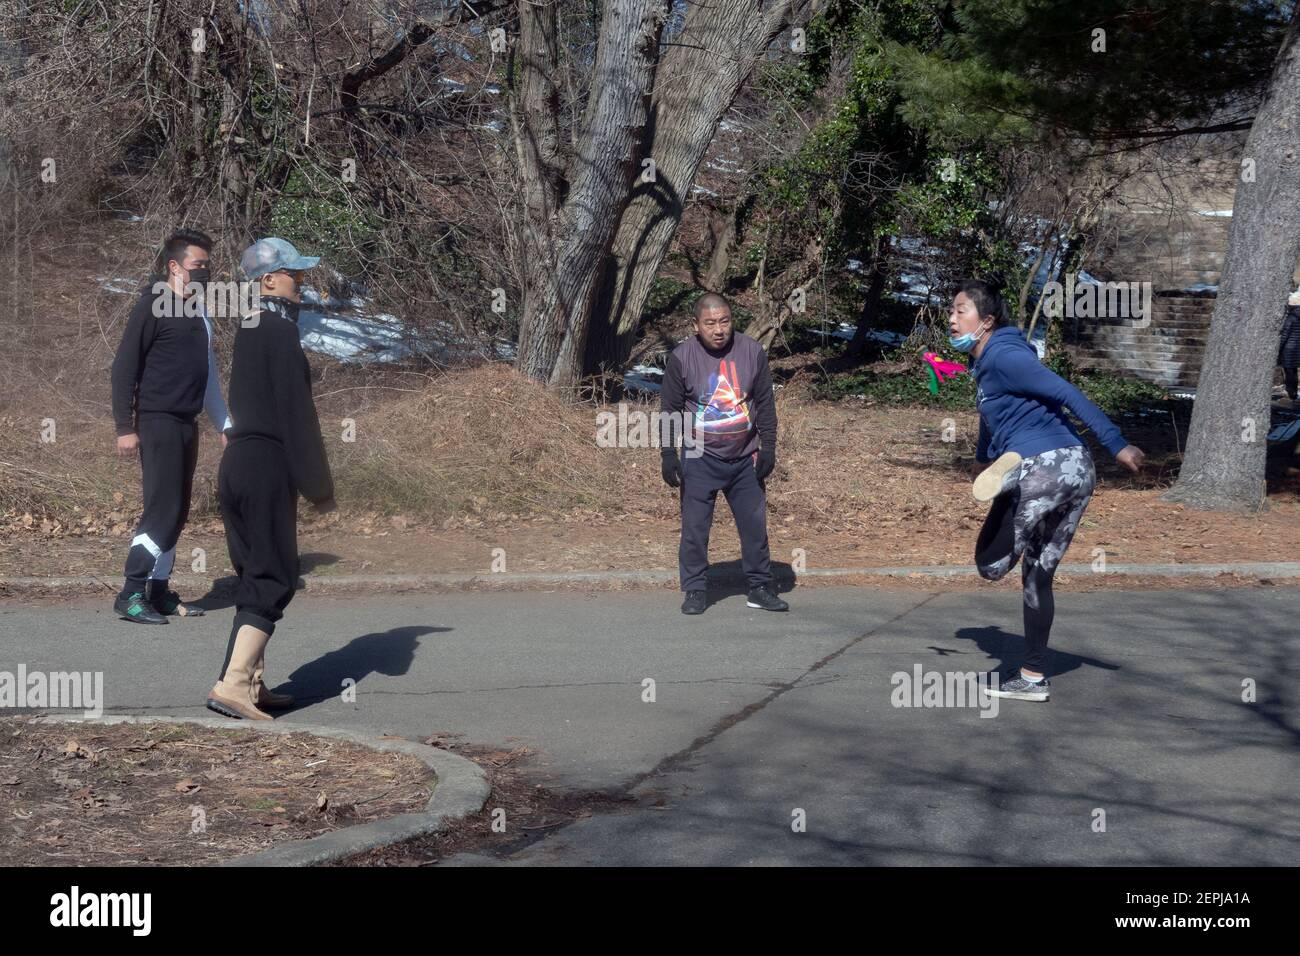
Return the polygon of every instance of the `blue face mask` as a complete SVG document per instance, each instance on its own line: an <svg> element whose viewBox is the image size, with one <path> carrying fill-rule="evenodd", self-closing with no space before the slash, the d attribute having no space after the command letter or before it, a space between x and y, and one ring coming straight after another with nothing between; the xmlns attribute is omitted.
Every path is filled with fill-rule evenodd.
<svg viewBox="0 0 1300 956"><path fill-rule="evenodd" d="M958 337L949 336L949 344L955 349L963 353L970 353L974 348L977 343L979 338L976 334L968 332Z"/></svg>

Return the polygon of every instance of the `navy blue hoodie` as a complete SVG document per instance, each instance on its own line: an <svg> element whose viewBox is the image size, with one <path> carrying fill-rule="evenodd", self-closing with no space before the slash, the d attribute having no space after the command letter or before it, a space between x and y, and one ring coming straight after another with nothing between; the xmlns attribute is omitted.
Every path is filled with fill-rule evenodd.
<svg viewBox="0 0 1300 956"><path fill-rule="evenodd" d="M980 414L980 430L976 457L979 462L987 462L1010 450L1027 457L1058 448L1083 444L1079 434L1064 412L1067 407L1095 434L1099 442L1114 456L1128 444L1120 431L1093 402L1074 386L1042 365L1034 348L1026 342L1018 328L1004 325L994 330L972 370L978 384L977 401Z"/></svg>

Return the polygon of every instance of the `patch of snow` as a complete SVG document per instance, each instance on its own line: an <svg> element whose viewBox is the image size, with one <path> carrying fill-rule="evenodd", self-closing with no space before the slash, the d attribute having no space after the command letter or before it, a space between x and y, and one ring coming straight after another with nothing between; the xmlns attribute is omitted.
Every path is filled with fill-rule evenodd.
<svg viewBox="0 0 1300 956"><path fill-rule="evenodd" d="M930 302L934 297L934 288L928 277L913 273L901 273L898 277L898 281L902 286L902 290L889 293L896 300L906 302L910 304L922 304Z"/></svg>
<svg viewBox="0 0 1300 956"><path fill-rule="evenodd" d="M1209 217L1231 217L1233 213L1231 209L1225 210L1196 210L1197 214Z"/></svg>
<svg viewBox="0 0 1300 956"><path fill-rule="evenodd" d="M115 278L90 276L104 291L115 294L135 294L139 288L138 281L119 277Z"/></svg>
<svg viewBox="0 0 1300 956"><path fill-rule="evenodd" d="M640 364L632 367L624 374L623 385L626 390L658 393L661 389L661 381L665 370L652 366Z"/></svg>
<svg viewBox="0 0 1300 956"><path fill-rule="evenodd" d="M717 198L720 194L717 192L697 184L691 187L691 193L702 195L712 198Z"/></svg>
<svg viewBox="0 0 1300 956"><path fill-rule="evenodd" d="M1035 326L1032 336L1031 343L1034 347L1040 361L1044 361L1046 354L1046 340L1047 322L1040 320Z"/></svg>
<svg viewBox="0 0 1300 956"><path fill-rule="evenodd" d="M738 162L724 157L717 157L705 162L705 167L713 170L731 175L745 175L747 172Z"/></svg>
<svg viewBox="0 0 1300 956"><path fill-rule="evenodd" d="M900 346L906 341L907 337L897 332L886 330L871 329L867 331L864 337L868 341L878 343L891 348ZM841 322L837 328L829 333L833 337L845 340L851 340L856 332L856 325L852 323Z"/></svg>
<svg viewBox="0 0 1300 956"><path fill-rule="evenodd" d="M337 297L305 285L302 291L303 305L299 313L300 338L304 349L329 356L341 361L389 363L422 356L449 364L483 354L485 346L475 343L451 322L439 321L417 332L412 330L395 314L374 311L373 301L363 294ZM515 344L498 340L487 346L495 357L507 360L514 359Z"/></svg>
<svg viewBox="0 0 1300 956"><path fill-rule="evenodd" d="M347 316L305 307L299 311L299 328L303 348L344 361L392 362L411 357L411 351L405 344L402 324L397 317L389 314Z"/></svg>
<svg viewBox="0 0 1300 956"><path fill-rule="evenodd" d="M1218 283L1211 284L1207 283L1195 283L1195 284L1185 287L1180 291L1187 292L1214 292L1217 294L1219 287Z"/></svg>

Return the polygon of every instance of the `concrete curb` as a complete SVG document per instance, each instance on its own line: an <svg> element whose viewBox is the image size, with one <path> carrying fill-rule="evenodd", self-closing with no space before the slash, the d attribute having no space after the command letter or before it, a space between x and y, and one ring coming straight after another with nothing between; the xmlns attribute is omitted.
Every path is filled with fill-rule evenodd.
<svg viewBox="0 0 1300 956"><path fill-rule="evenodd" d="M41 716L41 722L65 724L189 724L226 729L251 730L272 735L302 732L363 745L376 750L402 753L419 759L436 774L437 782L425 810L349 827L308 839L284 842L257 853L222 862L219 866L308 866L328 862L441 830L447 825L482 809L491 790L484 771L472 761L446 751L404 740L379 739L373 735L307 724L282 724L245 721L235 722L225 718L113 715L96 718L56 715Z"/></svg>
<svg viewBox="0 0 1300 956"><path fill-rule="evenodd" d="M319 593L368 587L388 587L414 590L472 586L486 588L577 583L662 585L677 583L678 573L675 569L646 570L494 573L484 572L463 572L420 574L305 576L305 591ZM1108 564L1105 572L1095 572L1090 564L1063 564L1057 570L1062 574L1132 575L1189 578L1234 574L1250 577L1300 578L1300 562L1247 562L1212 564ZM799 577L898 577L925 576L939 578L977 577L977 571L971 565L943 565L935 566L861 567L805 569L792 577L796 582ZM0 587L16 590L117 591L117 585L95 576L43 577L13 577L0 578ZM191 591L211 587L213 578L179 575L171 581ZM714 585L744 583L744 574L712 572L709 579ZM778 574L778 581L789 581L792 576Z"/></svg>

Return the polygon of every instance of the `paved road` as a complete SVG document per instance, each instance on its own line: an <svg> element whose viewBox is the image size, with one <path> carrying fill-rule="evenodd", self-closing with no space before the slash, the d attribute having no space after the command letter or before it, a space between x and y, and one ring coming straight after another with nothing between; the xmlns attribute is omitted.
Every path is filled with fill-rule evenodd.
<svg viewBox="0 0 1300 956"><path fill-rule="evenodd" d="M742 595L726 596L700 619L680 616L672 591L388 595L371 600L299 595L271 645L271 678L309 702L284 719L423 737L435 732L463 734L471 742L531 746L550 786L631 793L634 809L594 815L518 852L507 863L750 864L920 864L1067 863L1260 865L1300 863L1297 628L1300 588L1059 594L1051 704L1001 703L994 718L975 707L893 707L895 672L983 672L1019 659L1018 589L955 593L803 588L788 595L794 612L781 616L746 609ZM50 602L0 602L0 670L102 670L109 712L198 714L220 664L232 610L153 628L118 622L103 599ZM345 677L358 682L355 705L337 696ZM1256 681L1257 702L1242 703L1242 681ZM643 701L645 679L655 681L655 701ZM807 829L793 832L799 810Z"/></svg>

